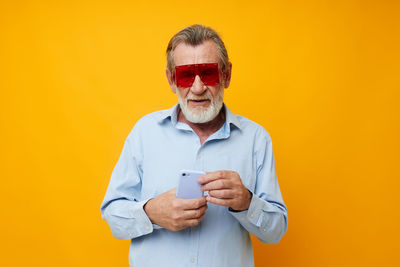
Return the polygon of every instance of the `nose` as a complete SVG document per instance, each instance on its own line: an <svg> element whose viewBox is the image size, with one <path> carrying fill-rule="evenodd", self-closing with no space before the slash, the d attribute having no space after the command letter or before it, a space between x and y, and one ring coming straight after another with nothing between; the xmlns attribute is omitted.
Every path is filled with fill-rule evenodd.
<svg viewBox="0 0 400 267"><path fill-rule="evenodd" d="M203 94L206 89L207 89L206 85L203 83L198 75L196 75L195 79L190 89L193 94L199 95Z"/></svg>

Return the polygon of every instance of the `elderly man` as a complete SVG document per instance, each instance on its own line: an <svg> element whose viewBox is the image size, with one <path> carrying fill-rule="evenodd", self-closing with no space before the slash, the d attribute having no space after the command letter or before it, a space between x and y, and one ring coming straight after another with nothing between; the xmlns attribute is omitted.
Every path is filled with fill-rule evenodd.
<svg viewBox="0 0 400 267"><path fill-rule="evenodd" d="M139 120L127 138L119 160L114 169L101 209L103 218L109 223L112 233L118 239L132 239L129 258L131 266L192 266L217 267L254 266L252 246L249 233L253 234L264 243L277 243L287 230L287 211L282 199L276 175L270 136L261 126L241 116L235 115L223 104L224 89L229 87L232 66L223 42L215 31L202 25L193 25L180 31L170 40L167 50L167 77L171 90L178 95L179 103L170 109L152 113ZM176 197L176 188L178 184L178 174L181 169L200 170L207 173L197 180L206 196L200 198L186 199Z"/></svg>

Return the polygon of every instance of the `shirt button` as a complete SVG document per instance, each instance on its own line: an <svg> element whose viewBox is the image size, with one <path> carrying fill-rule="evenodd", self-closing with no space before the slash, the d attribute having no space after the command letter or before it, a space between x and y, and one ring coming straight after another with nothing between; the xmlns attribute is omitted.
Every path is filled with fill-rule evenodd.
<svg viewBox="0 0 400 267"><path fill-rule="evenodd" d="M250 215L251 219L253 217L253 213L251 213Z"/></svg>
<svg viewBox="0 0 400 267"><path fill-rule="evenodd" d="M149 230L151 228L148 226L146 226L146 230Z"/></svg>
<svg viewBox="0 0 400 267"><path fill-rule="evenodd" d="M197 155L197 159L201 159L201 155L199 155L201 154Z"/></svg>
<svg viewBox="0 0 400 267"><path fill-rule="evenodd" d="M195 262L195 258L191 258L190 260L192 264L193 263Z"/></svg>
<svg viewBox="0 0 400 267"><path fill-rule="evenodd" d="M266 228L263 228L264 233L266 230Z"/></svg>

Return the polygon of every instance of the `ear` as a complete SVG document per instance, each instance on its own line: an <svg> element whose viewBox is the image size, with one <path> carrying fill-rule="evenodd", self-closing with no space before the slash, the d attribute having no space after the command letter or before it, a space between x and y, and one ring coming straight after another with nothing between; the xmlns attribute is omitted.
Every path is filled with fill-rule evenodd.
<svg viewBox="0 0 400 267"><path fill-rule="evenodd" d="M225 84L225 88L228 88L230 84L232 69L232 64L230 61L229 64L228 68L225 73L224 76Z"/></svg>
<svg viewBox="0 0 400 267"><path fill-rule="evenodd" d="M172 78L172 74L167 68L166 73L167 78L171 91L174 93L176 93L176 89L173 77Z"/></svg>

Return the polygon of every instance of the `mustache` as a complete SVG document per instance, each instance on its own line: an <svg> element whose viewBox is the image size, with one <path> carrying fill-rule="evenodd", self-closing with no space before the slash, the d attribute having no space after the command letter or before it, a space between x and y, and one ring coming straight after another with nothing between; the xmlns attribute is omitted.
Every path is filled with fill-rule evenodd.
<svg viewBox="0 0 400 267"><path fill-rule="evenodd" d="M186 97L186 101L191 100L208 100L212 101L213 99L213 97L208 93L204 94L206 95L201 96L197 96L193 94L189 93Z"/></svg>

